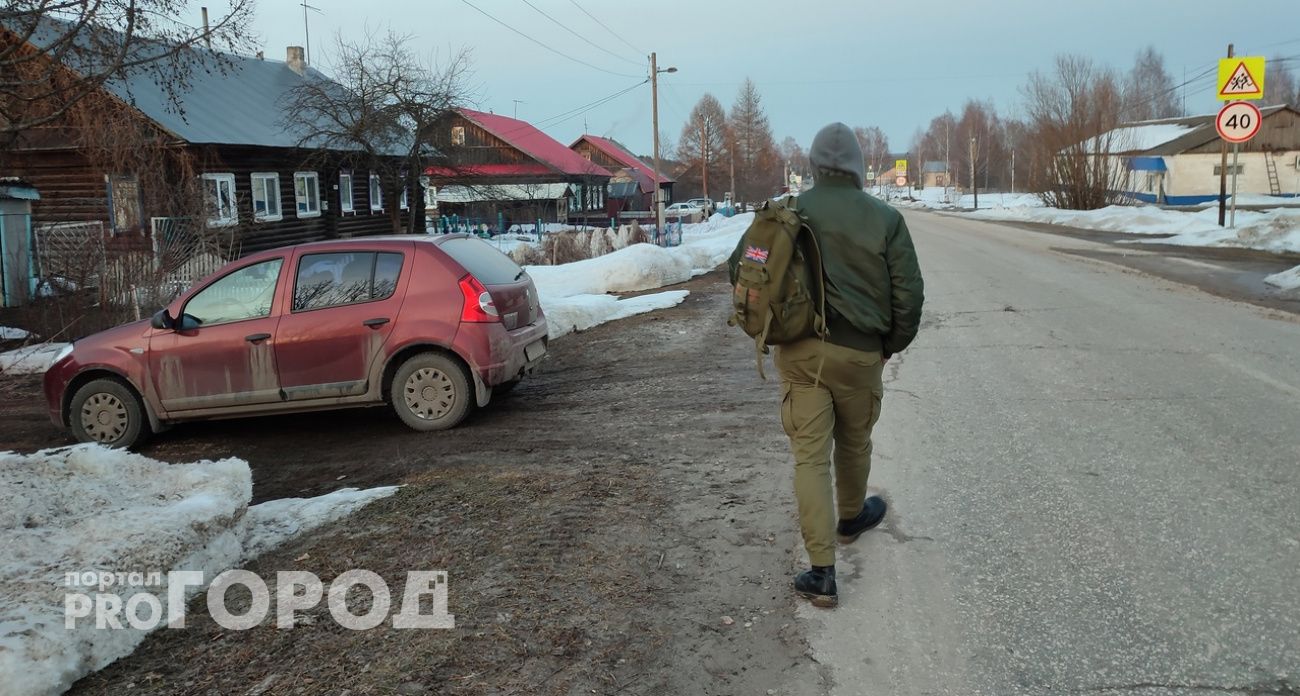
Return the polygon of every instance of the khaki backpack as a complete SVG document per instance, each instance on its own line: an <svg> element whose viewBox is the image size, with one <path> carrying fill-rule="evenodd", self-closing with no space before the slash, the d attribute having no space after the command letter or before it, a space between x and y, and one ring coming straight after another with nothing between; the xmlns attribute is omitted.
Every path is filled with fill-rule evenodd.
<svg viewBox="0 0 1300 696"><path fill-rule="evenodd" d="M810 229L798 212L796 197L788 196L780 202L767 201L755 212L755 218L742 237L740 244L742 251L733 279L733 314L728 323L739 327L755 340L758 373L765 379L763 358L767 346L791 343L811 336L826 337L825 289L820 250Z"/></svg>

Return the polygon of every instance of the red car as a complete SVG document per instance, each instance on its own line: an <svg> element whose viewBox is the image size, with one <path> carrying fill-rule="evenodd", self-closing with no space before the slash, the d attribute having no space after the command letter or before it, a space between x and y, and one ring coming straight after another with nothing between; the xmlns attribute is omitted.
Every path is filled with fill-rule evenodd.
<svg viewBox="0 0 1300 696"><path fill-rule="evenodd" d="M421 431L447 429L461 422L474 406L485 406L494 393L506 392L537 365L547 350L547 326L533 281L516 263L484 241L468 235L364 238L304 244L261 252L228 264L146 321L127 324L78 340L61 354L43 376L50 417L79 440L127 448L174 422L390 404L407 425Z"/></svg>

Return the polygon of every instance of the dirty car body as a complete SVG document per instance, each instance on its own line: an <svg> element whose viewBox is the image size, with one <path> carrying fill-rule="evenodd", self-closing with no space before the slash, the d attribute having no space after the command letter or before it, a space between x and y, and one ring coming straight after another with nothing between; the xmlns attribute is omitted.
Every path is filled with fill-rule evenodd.
<svg viewBox="0 0 1300 696"><path fill-rule="evenodd" d="M365 238L311 243L260 252L231 263L194 286L149 320L123 325L75 342L45 373L44 386L51 420L81 440L126 447L174 422L375 405L391 403L403 421L420 430L452 428L473 408L487 405L495 390L506 391L535 367L547 351L547 326L533 281L518 265L488 244L468 235Z"/></svg>

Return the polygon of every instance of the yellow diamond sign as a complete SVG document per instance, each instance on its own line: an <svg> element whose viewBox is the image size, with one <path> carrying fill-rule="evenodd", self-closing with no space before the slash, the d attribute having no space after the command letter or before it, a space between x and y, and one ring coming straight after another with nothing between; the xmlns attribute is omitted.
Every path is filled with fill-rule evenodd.
<svg viewBox="0 0 1300 696"><path fill-rule="evenodd" d="M1264 90L1265 57L1259 56L1220 59L1219 63L1217 95L1218 99L1226 101L1239 100L1258 100L1263 98Z"/></svg>

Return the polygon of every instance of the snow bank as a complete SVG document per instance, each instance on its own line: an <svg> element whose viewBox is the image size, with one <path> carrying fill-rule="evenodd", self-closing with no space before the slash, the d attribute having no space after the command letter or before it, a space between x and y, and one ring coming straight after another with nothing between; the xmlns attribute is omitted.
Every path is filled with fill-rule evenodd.
<svg viewBox="0 0 1300 696"><path fill-rule="evenodd" d="M1288 270L1274 274L1265 277L1264 282L1284 290L1295 290L1300 289L1300 265Z"/></svg>
<svg viewBox="0 0 1300 696"><path fill-rule="evenodd" d="M975 204L975 196L971 194L956 194L953 190L936 187L930 187L913 193L912 200L891 200L890 203L901 207L946 210L971 210ZM1039 195L1028 193L1008 193L990 192L978 194L980 210L991 209L1026 208L1040 208L1044 205Z"/></svg>
<svg viewBox="0 0 1300 696"><path fill-rule="evenodd" d="M1237 229L1218 227L1217 210L1209 209L1194 211L1169 210L1151 206L1110 206L1102 209L1084 211L1066 210L1044 207L973 211L968 216L982 219L1027 221L1138 235L1175 235L1152 241L1156 243L1195 246L1232 246L1278 252L1285 251L1300 251L1300 209L1285 208L1263 211L1238 211L1236 215Z"/></svg>
<svg viewBox="0 0 1300 696"><path fill-rule="evenodd" d="M131 653L150 631L123 624L121 629L96 629L93 621L80 620L73 630L64 627L64 601L66 592L96 593L97 589L65 585L68 573L166 573L172 570L202 571L207 579L297 534L348 514L373 499L392 494L395 488L340 492L304 501L280 501L249 507L252 485L248 464L237 459L170 465L136 454L87 444L28 455L0 453L0 636L0 673L5 680L5 696L41 696L62 693L77 679ZM124 596L147 591L157 597L167 615L166 585L122 588Z"/></svg>
<svg viewBox="0 0 1300 696"><path fill-rule="evenodd" d="M707 222L684 226L681 246L665 248L650 244L636 244L599 257L553 266L529 266L527 270L536 284L552 338L577 330L582 330L610 321L679 304L686 296L688 291L672 291L621 300L606 293L629 292L653 289L687 281L694 276L709 272L727 259L753 218L752 213L727 218L715 216Z"/></svg>
<svg viewBox="0 0 1300 696"><path fill-rule="evenodd" d="M44 343L24 347L0 353L0 373L13 374L36 374L43 373L52 363L57 353L65 347L68 343Z"/></svg>
<svg viewBox="0 0 1300 696"><path fill-rule="evenodd" d="M0 326L0 340L21 340L29 337L30 333L22 329L4 326Z"/></svg>

